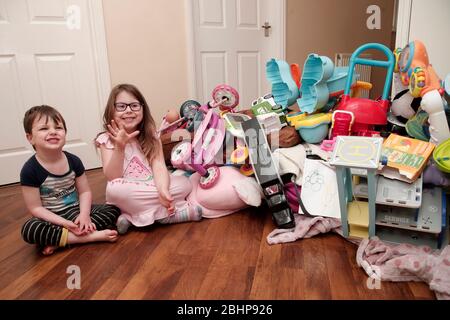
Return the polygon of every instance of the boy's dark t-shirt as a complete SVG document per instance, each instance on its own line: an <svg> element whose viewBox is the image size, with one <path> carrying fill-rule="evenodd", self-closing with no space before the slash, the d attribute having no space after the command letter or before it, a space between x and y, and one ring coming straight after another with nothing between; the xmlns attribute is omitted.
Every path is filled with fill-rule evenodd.
<svg viewBox="0 0 450 320"><path fill-rule="evenodd" d="M53 212L58 212L70 207L79 205L78 195L75 183L75 178L80 176L84 173L85 169L81 160L76 156L68 152L63 151L68 161L69 167L68 172L62 175L55 175L47 171L37 160L34 154L24 165L20 174L20 181L21 185L39 188L40 195L43 207Z"/></svg>

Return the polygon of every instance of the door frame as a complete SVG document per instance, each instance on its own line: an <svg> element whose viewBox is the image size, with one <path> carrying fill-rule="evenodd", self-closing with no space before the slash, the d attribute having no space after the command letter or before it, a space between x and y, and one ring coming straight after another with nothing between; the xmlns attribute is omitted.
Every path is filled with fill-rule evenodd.
<svg viewBox="0 0 450 320"><path fill-rule="evenodd" d="M93 56L95 72L97 83L96 83L99 94L98 111L101 120L103 114L104 108L111 90L111 81L108 56L107 51L107 43L104 19L104 14L102 0L89 0L87 4L89 15L89 23L91 23L91 30L93 42L92 44L93 48Z"/></svg>
<svg viewBox="0 0 450 320"><path fill-rule="evenodd" d="M188 92L191 98L196 100L198 99L197 94L196 78L195 65L195 49L193 17L192 4L192 0L184 0L185 8L186 35L187 43L186 41L187 55L187 72L188 88ZM280 53L280 59L285 60L286 52L286 12L287 0L275 0L280 2L281 10L280 22L281 26L280 31L280 40L281 44Z"/></svg>
<svg viewBox="0 0 450 320"><path fill-rule="evenodd" d="M395 48L404 48L409 42L410 29L410 25L412 5L413 0L398 0L397 16L396 35Z"/></svg>

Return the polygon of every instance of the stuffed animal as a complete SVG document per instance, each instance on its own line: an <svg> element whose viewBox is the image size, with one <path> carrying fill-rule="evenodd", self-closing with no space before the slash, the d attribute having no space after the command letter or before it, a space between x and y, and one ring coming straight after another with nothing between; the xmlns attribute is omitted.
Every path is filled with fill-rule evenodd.
<svg viewBox="0 0 450 320"><path fill-rule="evenodd" d="M231 166L223 166L219 168L221 177L215 185L209 189L200 188L199 183L201 176L196 172L189 177L192 184L192 192L187 196L187 201L192 204L201 206L203 210L203 217L208 218L216 218L228 215L250 206L261 206L262 190L254 178L245 176L239 172L239 169Z"/></svg>

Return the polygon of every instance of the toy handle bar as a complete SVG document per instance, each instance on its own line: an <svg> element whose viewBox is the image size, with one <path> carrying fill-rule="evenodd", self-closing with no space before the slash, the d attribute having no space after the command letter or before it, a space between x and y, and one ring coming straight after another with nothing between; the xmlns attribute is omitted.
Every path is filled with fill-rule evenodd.
<svg viewBox="0 0 450 320"><path fill-rule="evenodd" d="M386 80L384 86L382 97L382 100L387 100L389 94L389 90L391 86L392 78L393 73L395 65L395 59L394 55L391 50L384 45L377 43L369 43L361 46L351 55L349 67L349 72L345 88L344 95L349 95L350 92L355 64L367 65L372 66L378 67L382 67L387 69ZM373 60L358 58L361 53L370 49L374 49L380 51L384 53L388 59L387 61Z"/></svg>

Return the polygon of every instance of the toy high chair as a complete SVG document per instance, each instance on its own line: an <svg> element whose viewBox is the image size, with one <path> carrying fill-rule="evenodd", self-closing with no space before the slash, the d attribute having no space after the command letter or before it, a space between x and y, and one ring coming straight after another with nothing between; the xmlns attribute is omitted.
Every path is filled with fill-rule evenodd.
<svg viewBox="0 0 450 320"><path fill-rule="evenodd" d="M197 109L206 115L195 133L193 142L183 142L176 146L172 152L171 157L171 161L174 166L181 169L193 171L197 171L201 176L200 183L200 187L204 189L212 188L219 178L220 174L218 167L214 165L215 156L221 151L225 135L225 125L224 121L213 109L217 107L223 112L233 112L239 101L239 95L235 89L227 85L220 85L214 88L212 95L213 100L201 106Z"/></svg>

